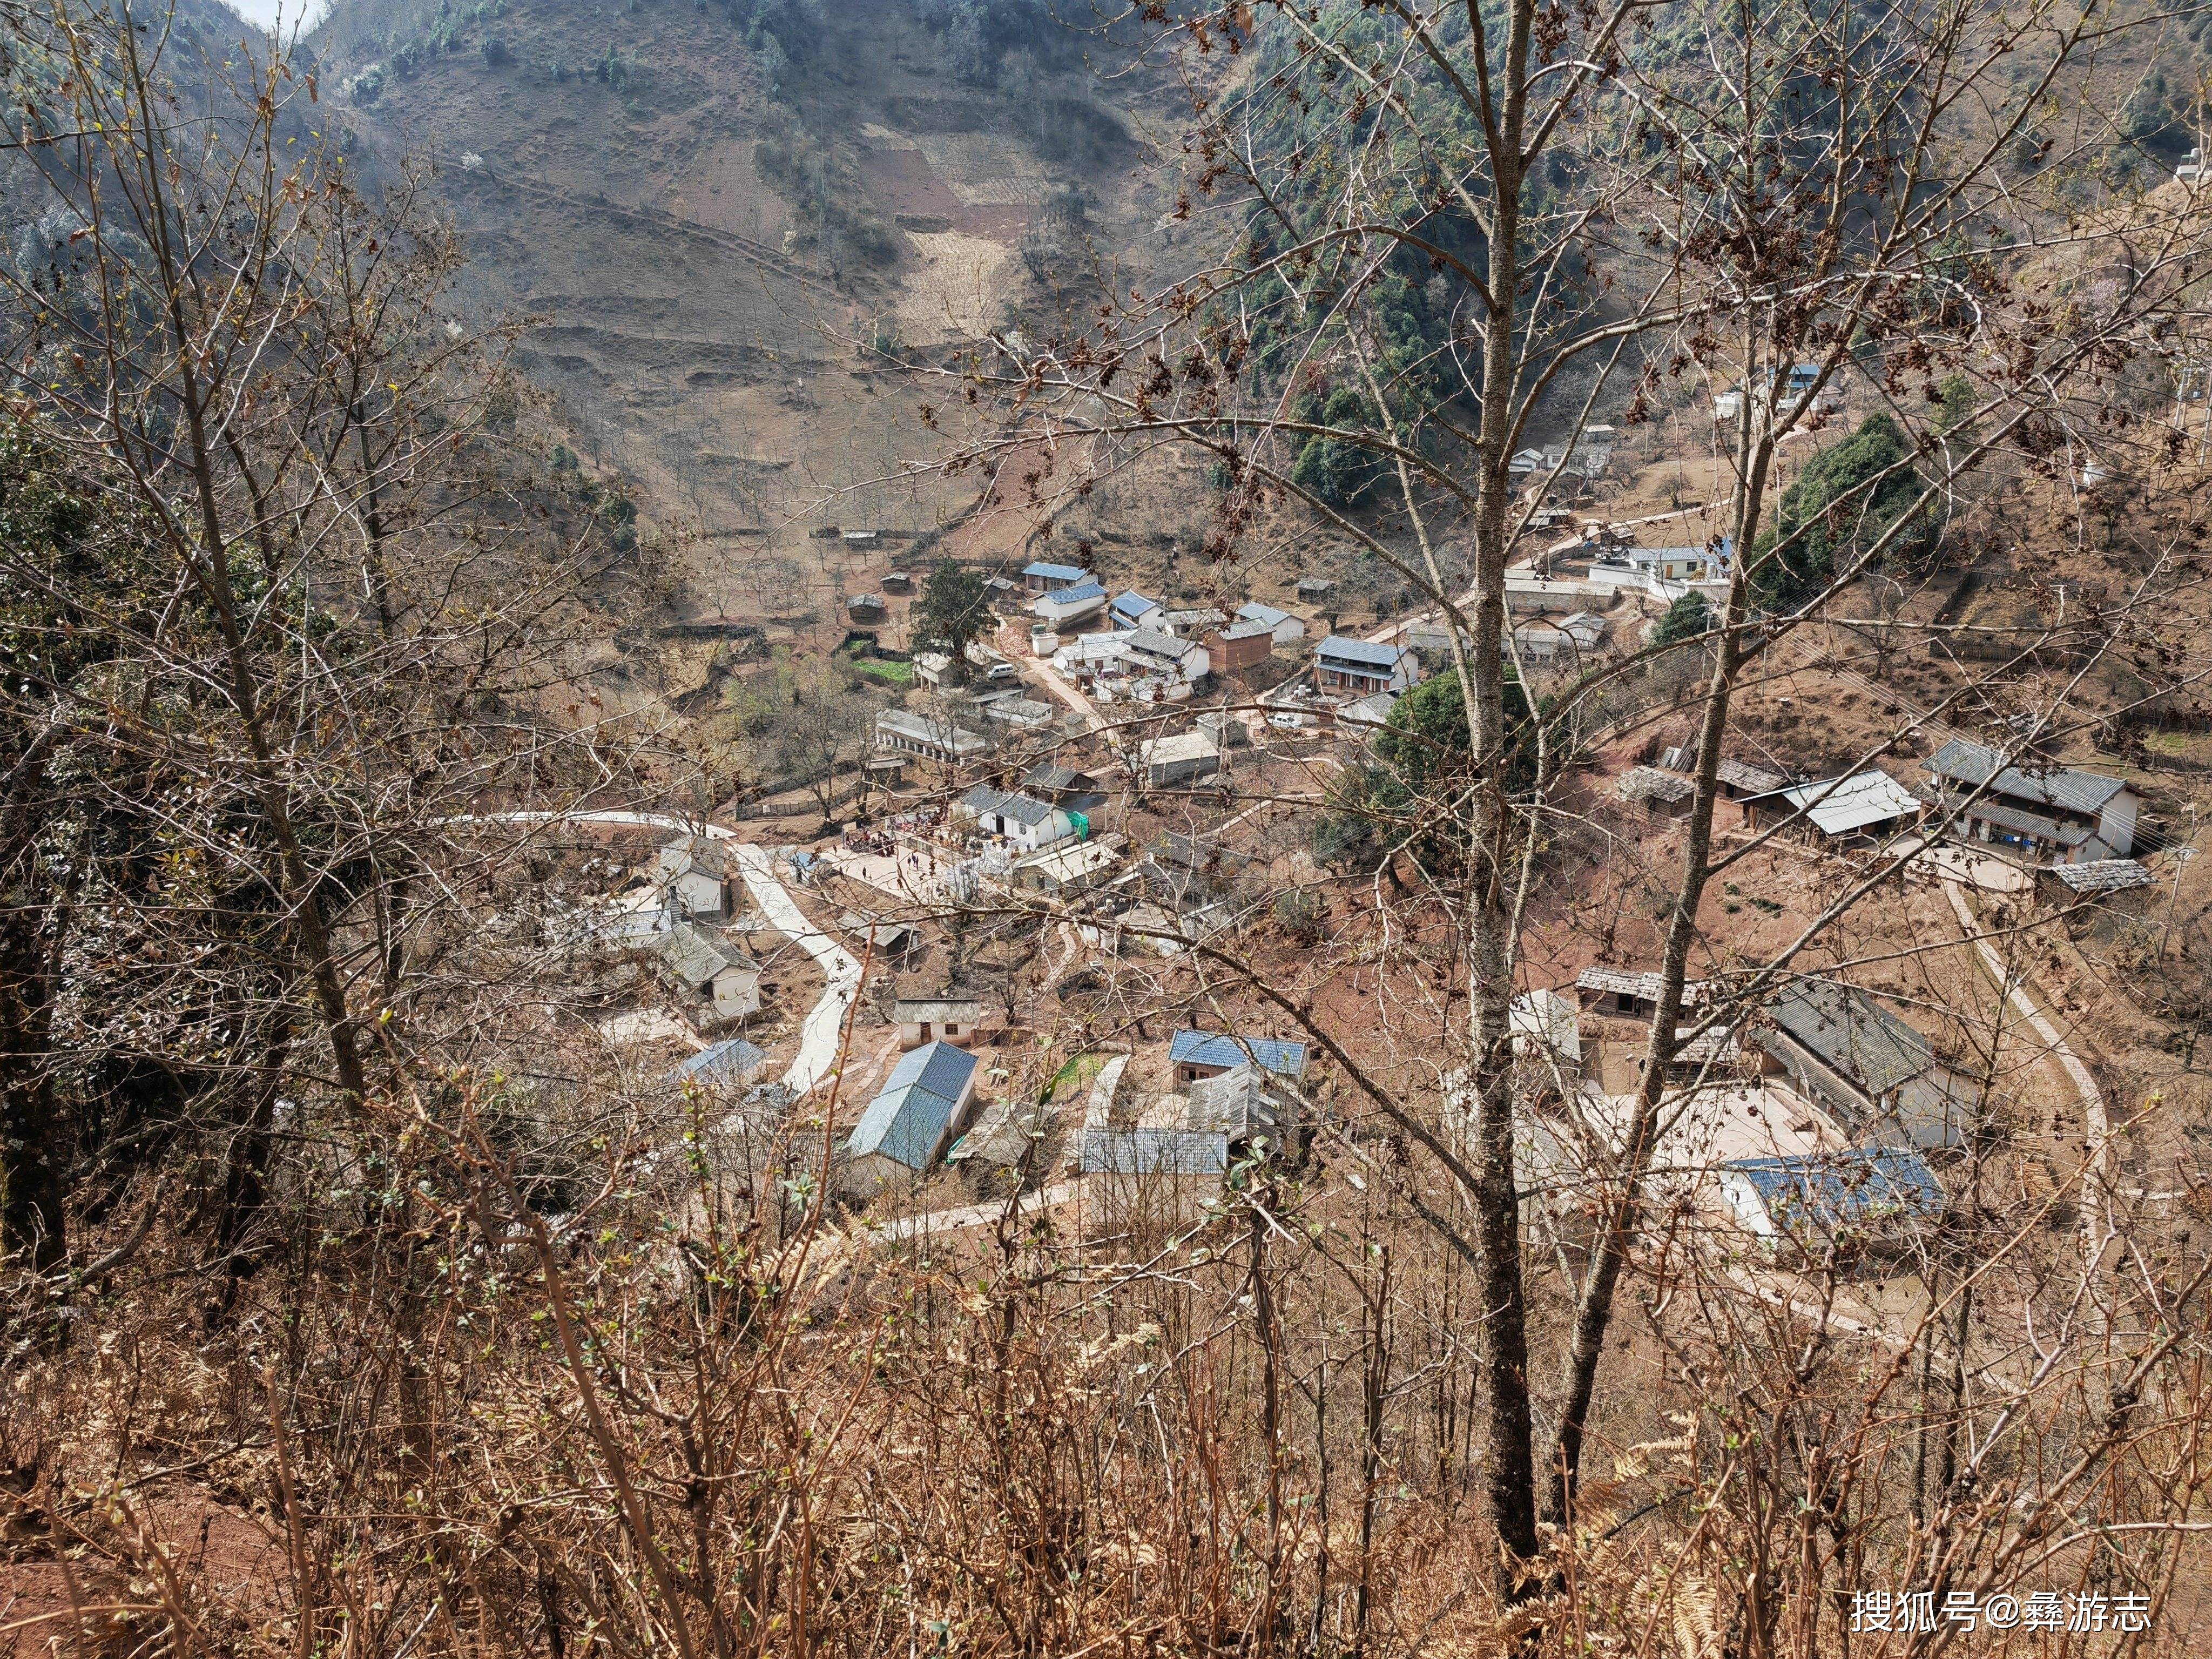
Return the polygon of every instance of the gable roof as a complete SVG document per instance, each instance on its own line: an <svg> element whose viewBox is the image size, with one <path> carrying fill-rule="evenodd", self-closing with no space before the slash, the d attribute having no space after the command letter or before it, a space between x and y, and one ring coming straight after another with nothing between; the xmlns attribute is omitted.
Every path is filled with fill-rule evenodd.
<svg viewBox="0 0 2212 1659"><path fill-rule="evenodd" d="M1084 568L1036 560L1025 567L1022 574L1051 580L1080 581L1090 578L1091 573Z"/></svg>
<svg viewBox="0 0 2212 1659"><path fill-rule="evenodd" d="M1985 787L1990 793L2042 803L2045 805L2094 815L2130 785L2125 781L2058 766L2027 768L2005 763L2000 752L1965 739L1954 738L1930 757L1925 764L1931 776L1972 789Z"/></svg>
<svg viewBox="0 0 2212 1659"><path fill-rule="evenodd" d="M1717 772L1719 782L1751 794L1767 793L1788 787L1789 780L1784 775L1730 757L1723 757L1717 763Z"/></svg>
<svg viewBox="0 0 2212 1659"><path fill-rule="evenodd" d="M903 1055L854 1127L844 1149L850 1158L878 1154L915 1171L926 1170L933 1160L963 1097L970 1084L978 1062L974 1055L941 1041L927 1044Z"/></svg>
<svg viewBox="0 0 2212 1659"><path fill-rule="evenodd" d="M1795 1156L1741 1160L1724 1166L1753 1186L1772 1221L1794 1227L1825 1230L1899 1217L1923 1218L1938 1214L1948 1200L1944 1189L1922 1156L1905 1149L1882 1148L1814 1156Z"/></svg>
<svg viewBox="0 0 2212 1659"><path fill-rule="evenodd" d="M1225 641L1263 635L1272 636L1275 625L1262 618L1250 618L1223 627L1219 631L1219 637Z"/></svg>
<svg viewBox="0 0 2212 1659"><path fill-rule="evenodd" d="M1637 765L1621 775L1616 785L1616 793L1622 799L1672 805L1689 801L1695 793L1695 785L1690 779L1647 765Z"/></svg>
<svg viewBox="0 0 2212 1659"><path fill-rule="evenodd" d="M679 981L694 988L706 985L720 973L731 969L757 971L757 964L746 954L717 933L687 921L660 937L659 950L663 963Z"/></svg>
<svg viewBox="0 0 2212 1659"><path fill-rule="evenodd" d="M1226 1133L1233 1145L1259 1135L1279 1136L1292 1115L1285 1102L1267 1091L1263 1082L1264 1073L1249 1064L1240 1063L1224 1073L1190 1084L1186 1092L1185 1128L1200 1133Z"/></svg>
<svg viewBox="0 0 2212 1659"><path fill-rule="evenodd" d="M1170 1063L1233 1067L1248 1065L1295 1079L1303 1075L1306 1056L1306 1045L1298 1042L1188 1030L1176 1030L1170 1042Z"/></svg>
<svg viewBox="0 0 2212 1659"><path fill-rule="evenodd" d="M1112 609L1133 616L1139 616L1161 609L1159 603L1133 590L1125 590L1111 600Z"/></svg>
<svg viewBox="0 0 2212 1659"><path fill-rule="evenodd" d="M1022 781L1024 787L1048 792L1068 791L1088 781L1088 775L1061 764L1040 763L1024 775Z"/></svg>
<svg viewBox="0 0 2212 1659"><path fill-rule="evenodd" d="M1874 1097L1881 1097L1934 1067L1936 1059L1928 1040L1857 988L1828 978L1808 978L1790 983L1767 1002L1766 1012L1777 1028Z"/></svg>
<svg viewBox="0 0 2212 1659"><path fill-rule="evenodd" d="M1048 803L1018 793L1000 791L988 785L979 784L970 788L962 798L961 805L979 815L994 815L1029 827L1045 821L1059 810Z"/></svg>
<svg viewBox="0 0 2212 1659"><path fill-rule="evenodd" d="M1374 643L1349 635L1333 635L1322 639L1316 647L1316 656L1385 670L1394 669L1407 653L1401 647Z"/></svg>
<svg viewBox="0 0 2212 1659"><path fill-rule="evenodd" d="M732 1037L715 1043L681 1062L672 1071L672 1080L678 1082L696 1081L708 1084L737 1083L746 1080L768 1059L764 1051L741 1037Z"/></svg>
<svg viewBox="0 0 2212 1659"><path fill-rule="evenodd" d="M1878 768L1848 776L1825 780L1772 791L1760 799L1784 801L1797 809L1825 835L1839 835L1894 818L1919 813L1924 803Z"/></svg>
<svg viewBox="0 0 2212 1659"><path fill-rule="evenodd" d="M1048 592L1040 597L1039 604L1065 605L1104 599L1106 592L1102 585L1093 579Z"/></svg>
<svg viewBox="0 0 2212 1659"><path fill-rule="evenodd" d="M1126 644L1128 650L1139 654L1167 658L1178 662L1194 647L1191 642L1148 627L1141 626L1128 635Z"/></svg>
<svg viewBox="0 0 2212 1659"><path fill-rule="evenodd" d="M728 854L726 843L718 838L700 835L679 835L664 844L659 852L659 866L663 873L672 877L692 870L719 879L726 872Z"/></svg>
<svg viewBox="0 0 2212 1659"><path fill-rule="evenodd" d="M1257 601L1251 601L1239 606L1237 616L1246 622L1264 623L1272 629L1291 619L1288 612Z"/></svg>

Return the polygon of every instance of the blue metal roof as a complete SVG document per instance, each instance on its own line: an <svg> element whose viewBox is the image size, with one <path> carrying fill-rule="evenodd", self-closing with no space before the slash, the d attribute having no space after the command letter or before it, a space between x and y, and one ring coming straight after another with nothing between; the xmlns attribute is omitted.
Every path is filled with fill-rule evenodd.
<svg viewBox="0 0 2212 1659"><path fill-rule="evenodd" d="M905 1054L866 1109L846 1142L846 1152L854 1158L878 1152L917 1172L929 1168L943 1144L955 1111L978 1063L973 1055L940 1040Z"/></svg>
<svg viewBox="0 0 2212 1659"><path fill-rule="evenodd" d="M1023 573L1024 576L1036 576L1048 580L1079 581L1087 579L1091 573L1080 568L1066 566L1037 560L1025 567Z"/></svg>
<svg viewBox="0 0 2212 1659"><path fill-rule="evenodd" d="M1919 1153L1900 1148L1878 1148L1810 1157L1782 1157L1738 1161L1724 1166L1750 1181L1776 1224L1808 1226L1826 1230L1845 1224L1862 1225L1893 1216L1930 1217L1941 1211L1948 1199L1942 1186Z"/></svg>
<svg viewBox="0 0 2212 1659"><path fill-rule="evenodd" d="M1176 1031L1170 1042L1170 1063L1231 1066L1251 1062L1267 1071L1296 1079L1303 1074L1306 1055L1306 1045L1297 1042L1186 1030Z"/></svg>
<svg viewBox="0 0 2212 1659"><path fill-rule="evenodd" d="M1112 600L1112 609L1134 617L1160 609L1158 603L1133 590L1125 590Z"/></svg>
<svg viewBox="0 0 2212 1659"><path fill-rule="evenodd" d="M1333 635L1322 641L1316 648L1317 654L1341 660L1386 668L1395 668L1405 653L1401 647L1373 643L1350 636Z"/></svg>
<svg viewBox="0 0 2212 1659"><path fill-rule="evenodd" d="M1080 584L1055 590L1041 596L1040 602L1047 601L1060 604L1103 599L1106 595L1103 586L1093 580Z"/></svg>
<svg viewBox="0 0 2212 1659"><path fill-rule="evenodd" d="M740 1082L755 1072L766 1058L764 1051L741 1037L732 1037L714 1044L679 1064L671 1075L678 1082L697 1080L708 1083Z"/></svg>

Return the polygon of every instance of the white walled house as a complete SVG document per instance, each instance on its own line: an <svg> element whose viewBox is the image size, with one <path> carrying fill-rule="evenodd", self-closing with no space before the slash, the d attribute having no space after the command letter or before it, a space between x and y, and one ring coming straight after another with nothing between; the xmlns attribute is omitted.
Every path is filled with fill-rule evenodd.
<svg viewBox="0 0 2212 1659"><path fill-rule="evenodd" d="M1132 671L1154 672L1168 678L1195 683L1211 671L1211 658L1206 647L1195 641L1144 628L1129 635L1124 642Z"/></svg>
<svg viewBox="0 0 2212 1659"><path fill-rule="evenodd" d="M658 857L656 883L665 891L671 909L678 920L698 917L718 921L731 915L734 877L729 865L726 842L704 836L684 836L663 847Z"/></svg>
<svg viewBox="0 0 2212 1659"><path fill-rule="evenodd" d="M985 753L990 745L983 738L945 721L897 709L885 709L878 714L876 723L876 743L878 749L948 763L967 760Z"/></svg>
<svg viewBox="0 0 2212 1659"><path fill-rule="evenodd" d="M658 938L659 973L684 1012L695 1024L710 1025L748 1017L761 1008L759 967L750 957L716 932L684 921Z"/></svg>
<svg viewBox="0 0 2212 1659"><path fill-rule="evenodd" d="M1419 681L1419 665L1414 653L1409 648L1374 643L1350 635L1332 635L1323 639L1316 647L1313 674L1316 689L1327 692L1348 692L1359 696L1379 691L1404 691Z"/></svg>
<svg viewBox="0 0 2212 1659"><path fill-rule="evenodd" d="M1107 607L1108 597L1103 587L1093 580L1045 592L1029 606L1032 615L1047 626L1059 630L1099 616Z"/></svg>
<svg viewBox="0 0 2212 1659"><path fill-rule="evenodd" d="M892 1020L900 1027L900 1047L908 1051L933 1042L942 1041L966 1048L983 1018L984 1008L981 1001L946 990L927 995L901 995L893 1003Z"/></svg>
<svg viewBox="0 0 2212 1659"><path fill-rule="evenodd" d="M981 832L1000 836L1024 853L1036 853L1078 836L1079 818L1066 810L1022 793L1002 791L980 783L962 796L954 809L958 816L974 819Z"/></svg>
<svg viewBox="0 0 2212 1659"><path fill-rule="evenodd" d="M1239 606L1237 617L1242 623L1263 623L1267 624L1273 644L1279 647L1295 644L1305 638L1307 629L1303 620L1280 609L1255 601Z"/></svg>

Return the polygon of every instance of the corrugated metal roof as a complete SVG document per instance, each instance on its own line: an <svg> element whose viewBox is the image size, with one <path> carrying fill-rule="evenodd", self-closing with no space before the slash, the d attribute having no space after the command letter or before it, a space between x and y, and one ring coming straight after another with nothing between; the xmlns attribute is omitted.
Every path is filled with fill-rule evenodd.
<svg viewBox="0 0 2212 1659"><path fill-rule="evenodd" d="M1778 1028L1877 1100L1933 1068L1936 1059L1926 1039L1859 988L1827 978L1808 978L1790 984L1767 1003L1766 1012Z"/></svg>
<svg viewBox="0 0 2212 1659"><path fill-rule="evenodd" d="M2000 752L1965 739L1954 738L1925 763L1930 775L2005 796L2037 801L2049 806L2093 814L2098 812L2118 794L2130 787L2125 781L2057 766L2026 768L2005 763Z"/></svg>
<svg viewBox="0 0 2212 1659"><path fill-rule="evenodd" d="M2108 859L2053 866L2049 873L2064 886L2077 893L2096 893L2137 888L2150 884L2154 878L2149 869L2133 859Z"/></svg>
<svg viewBox="0 0 2212 1659"><path fill-rule="evenodd" d="M2049 816L2007 805L1999 799L1984 795L1969 800L1961 793L1944 790L1942 803L1948 809L1960 810L1971 819L1982 821L2017 834L2032 836L2070 848L2084 845L2095 833L2090 826L2066 823Z"/></svg>
<svg viewBox="0 0 2212 1659"><path fill-rule="evenodd" d="M1331 635L1319 641L1316 656L1366 666L1387 669L1395 668L1405 653L1401 647L1374 643L1347 635Z"/></svg>
<svg viewBox="0 0 2212 1659"><path fill-rule="evenodd" d="M1660 995L1661 976L1657 972L1626 969L1595 964L1580 971L1575 982L1577 990L1591 990L1656 1002ZM1683 1000L1685 1006L1700 1005L1706 1000L1709 982L1685 981Z"/></svg>
<svg viewBox="0 0 2212 1659"><path fill-rule="evenodd" d="M1822 833L1832 836L1842 835L1877 823L1919 813L1923 805L1918 798L1877 768L1850 775L1808 783L1772 792L1772 795L1804 811L1804 815Z"/></svg>
<svg viewBox="0 0 2212 1659"><path fill-rule="evenodd" d="M1078 1167L1083 1174L1218 1176L1225 1172L1229 1163L1228 1137L1224 1133L1141 1127L1127 1130L1086 1127L1080 1134L1078 1150Z"/></svg>
<svg viewBox="0 0 2212 1659"><path fill-rule="evenodd" d="M741 1037L732 1037L714 1044L680 1063L672 1073L672 1079L679 1082L696 1080L713 1084L741 1082L752 1074L767 1058L765 1052Z"/></svg>
<svg viewBox="0 0 2212 1659"><path fill-rule="evenodd" d="M1248 602L1238 608L1237 616L1245 621L1264 623L1271 629L1291 619L1289 613L1278 608L1258 602Z"/></svg>
<svg viewBox="0 0 2212 1659"><path fill-rule="evenodd" d="M1025 567L1022 574L1025 576L1035 576L1048 580L1078 581L1088 579L1091 574L1083 568L1036 560Z"/></svg>
<svg viewBox="0 0 2212 1659"><path fill-rule="evenodd" d="M1176 1031L1171 1039L1170 1055L1171 1063L1234 1067L1249 1062L1273 1073L1296 1079L1303 1074L1307 1053L1305 1044L1292 1041L1184 1030Z"/></svg>
<svg viewBox="0 0 2212 1659"><path fill-rule="evenodd" d="M848 1138L845 1150L851 1158L878 1153L915 1171L926 1170L933 1159L978 1063L972 1054L943 1042L934 1042L903 1055L880 1091L865 1109Z"/></svg>
<svg viewBox="0 0 2212 1659"><path fill-rule="evenodd" d="M1811 1157L1784 1157L1737 1161L1723 1166L1751 1183L1776 1224L1826 1230L1843 1224L1860 1225L1894 1217L1926 1218L1940 1213L1948 1200L1944 1188L1922 1157L1905 1149L1879 1148Z"/></svg>
<svg viewBox="0 0 2212 1659"><path fill-rule="evenodd" d="M1112 607L1118 611L1134 616L1161 609L1158 602L1133 590L1125 590L1112 600Z"/></svg>

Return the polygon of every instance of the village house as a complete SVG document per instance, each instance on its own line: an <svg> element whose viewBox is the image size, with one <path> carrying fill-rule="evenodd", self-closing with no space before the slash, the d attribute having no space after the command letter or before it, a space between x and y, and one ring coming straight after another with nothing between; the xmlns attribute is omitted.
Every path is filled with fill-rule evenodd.
<svg viewBox="0 0 2212 1659"><path fill-rule="evenodd" d="M1349 635L1331 635L1320 641L1316 647L1313 674L1317 690L1364 696L1379 691L1403 691L1416 684L1419 677L1418 660L1412 650L1401 647L1376 644Z"/></svg>
<svg viewBox="0 0 2212 1659"><path fill-rule="evenodd" d="M981 833L996 836L1024 852L1035 853L1087 832L1087 822L1081 816L1025 794L1002 791L986 784L977 784L959 799L955 806L957 815L973 819Z"/></svg>
<svg viewBox="0 0 2212 1659"><path fill-rule="evenodd" d="M1214 737L1202 731L1193 731L1147 740L1140 748L1139 763L1147 788L1206 782L1218 775L1221 767L1221 751Z"/></svg>
<svg viewBox="0 0 2212 1659"><path fill-rule="evenodd" d="M1647 1020L1657 1012L1662 986L1661 975L1655 972L1600 966L1583 969L1575 982L1576 999L1582 1011L1596 1017ZM1702 1006L1711 993L1706 981L1685 981L1681 1006L1686 1009Z"/></svg>
<svg viewBox="0 0 2212 1659"><path fill-rule="evenodd" d="M1170 831L1158 836L1149 846L1145 861L1139 866L1140 879L1149 895L1182 915L1199 914L1229 903L1243 896L1244 883L1255 863L1250 856L1223 845L1218 837L1189 836Z"/></svg>
<svg viewBox="0 0 2212 1659"><path fill-rule="evenodd" d="M914 654L912 666L916 681L926 687L942 690L952 680L952 659L945 653L925 651Z"/></svg>
<svg viewBox="0 0 2212 1659"><path fill-rule="evenodd" d="M1616 781L1615 791L1620 799L1640 806L1652 817L1677 817L1687 812L1693 802L1695 791L1692 781L1680 775L1644 764L1632 767Z"/></svg>
<svg viewBox="0 0 2212 1659"><path fill-rule="evenodd" d="M2107 894L2150 886L2154 879L2150 870L2134 859L2105 859L2075 864L2045 866L2037 871L2038 886L2048 888L2060 902L2069 903Z"/></svg>
<svg viewBox="0 0 2212 1659"><path fill-rule="evenodd" d="M895 570L886 574L881 585L885 593L902 596L914 593L915 586L911 573Z"/></svg>
<svg viewBox="0 0 2212 1659"><path fill-rule="evenodd" d="M852 622L859 625L872 626L884 623L887 615L887 608L881 596L872 592L853 595L847 601L848 614Z"/></svg>
<svg viewBox="0 0 2212 1659"><path fill-rule="evenodd" d="M1300 579L1294 583L1293 589L1295 596L1301 603L1316 604L1326 599L1332 592L1335 585L1333 579L1308 577Z"/></svg>
<svg viewBox="0 0 2212 1659"><path fill-rule="evenodd" d="M1289 1151L1297 1134L1297 1114L1294 1100L1267 1086L1278 1074L1247 1063L1190 1079L1186 1085L1184 1125L1188 1133L1224 1135L1232 1154L1264 1148Z"/></svg>
<svg viewBox="0 0 2212 1659"><path fill-rule="evenodd" d="M1662 548L1622 547L1611 551L1593 570L1594 574L1601 570L1620 569L1665 581L1683 581L1705 575L1713 562L1712 555L1700 546L1676 546Z"/></svg>
<svg viewBox="0 0 2212 1659"><path fill-rule="evenodd" d="M1097 793L1099 786L1095 775L1055 763L1039 763L1023 776L1020 787L1024 792L1063 805Z"/></svg>
<svg viewBox="0 0 2212 1659"><path fill-rule="evenodd" d="M940 1039L904 1054L864 1110L846 1142L839 1185L847 1196L862 1200L885 1189L909 1187L932 1169L963 1126L972 1103L979 1070L976 1057Z"/></svg>
<svg viewBox="0 0 2212 1659"><path fill-rule="evenodd" d="M890 1019L898 1026L900 1048L910 1050L936 1040L968 1047L984 1017L984 1003L951 986L935 988L908 988L894 1000Z"/></svg>
<svg viewBox="0 0 2212 1659"><path fill-rule="evenodd" d="M1195 684L1211 671L1211 659L1204 645L1146 627L1128 635L1124 642L1132 672L1156 673L1169 680Z"/></svg>
<svg viewBox="0 0 2212 1659"><path fill-rule="evenodd" d="M1179 1088L1203 1079L1220 1076L1236 1067L1249 1066L1294 1083L1304 1078L1307 1056L1306 1046L1301 1042L1184 1029L1173 1033L1169 1056Z"/></svg>
<svg viewBox="0 0 2212 1659"><path fill-rule="evenodd" d="M1916 824L1926 809L1925 803L1878 768L1852 775L1789 787L1743 799L1742 808L1746 823L1764 825L1786 823L1830 846L1880 842Z"/></svg>
<svg viewBox="0 0 2212 1659"><path fill-rule="evenodd" d="M2127 857L2132 853L2141 798L2125 781L2062 767L2009 765L1999 751L1962 739L1953 739L1925 763L1943 811L1956 814L1957 834L2010 849L2031 863L2069 864Z"/></svg>
<svg viewBox="0 0 2212 1659"><path fill-rule="evenodd" d="M1133 590L1125 590L1109 603L1109 620L1111 626L1124 629L1133 629L1145 626L1147 618L1160 614L1162 608L1158 602Z"/></svg>
<svg viewBox="0 0 2212 1659"><path fill-rule="evenodd" d="M1118 866L1121 855L1117 847L1109 842L1119 842L1119 836L1100 840L1074 842L1024 857L1014 864L1007 875L1010 882L1018 890L1063 898L1074 896L1098 884Z"/></svg>
<svg viewBox="0 0 2212 1659"><path fill-rule="evenodd" d="M1923 1149L1951 1148L1960 1144L1972 1090L1939 1061L1927 1039L1863 991L1837 980L1814 977L1795 981L1768 1000L1759 1038L1762 1048L1808 1097L1833 1112L1857 1142Z"/></svg>
<svg viewBox="0 0 2212 1659"><path fill-rule="evenodd" d="M1227 674L1239 673L1265 665L1270 659L1275 642L1274 632L1261 620L1237 623L1208 634L1204 641L1212 672Z"/></svg>
<svg viewBox="0 0 2212 1659"><path fill-rule="evenodd" d="M897 709L884 709L878 714L875 729L877 748L950 763L967 761L988 752L990 746L985 738L948 722Z"/></svg>
<svg viewBox="0 0 2212 1659"><path fill-rule="evenodd" d="M1033 594L1043 594L1080 586L1095 580L1090 572L1079 568L1037 560L1025 567L1023 573L1027 591Z"/></svg>
<svg viewBox="0 0 2212 1659"><path fill-rule="evenodd" d="M1222 611L1209 607L1164 610L1148 619L1147 627L1184 639L1196 639L1208 630L1225 624L1229 619Z"/></svg>
<svg viewBox="0 0 2212 1659"><path fill-rule="evenodd" d="M748 955L720 934L687 920L657 937L659 971L682 1012L697 1028L747 1018L761 1008L759 967Z"/></svg>
<svg viewBox="0 0 2212 1659"><path fill-rule="evenodd" d="M1042 593L1030 606L1031 613L1045 624L1055 629L1063 629L1101 615L1107 605L1107 595L1103 586L1093 580L1062 586Z"/></svg>
<svg viewBox="0 0 2212 1659"><path fill-rule="evenodd" d="M732 914L738 878L732 863L728 842L714 837L685 835L678 837L661 848L657 859L655 882L665 893L669 908L676 918L722 921Z"/></svg>
<svg viewBox="0 0 2212 1659"><path fill-rule="evenodd" d="M1266 624L1274 645L1284 647L1293 645L1304 639L1307 630L1304 621L1284 610L1254 600L1241 605L1237 613L1237 622L1244 623L1258 623Z"/></svg>

